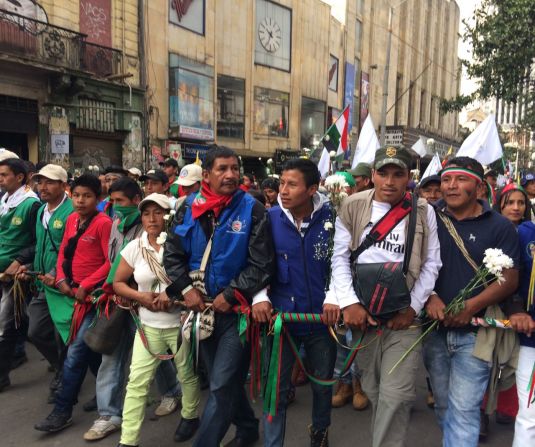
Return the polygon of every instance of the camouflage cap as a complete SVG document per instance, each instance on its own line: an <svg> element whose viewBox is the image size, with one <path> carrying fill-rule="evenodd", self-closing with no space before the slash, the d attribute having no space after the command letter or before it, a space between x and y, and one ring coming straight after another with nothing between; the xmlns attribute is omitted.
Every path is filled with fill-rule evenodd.
<svg viewBox="0 0 535 447"><path fill-rule="evenodd" d="M378 149L376 152L373 168L376 170L380 169L385 166L390 164L398 166L404 169L410 169L412 162L412 157L409 151L405 147L401 146L397 147L391 146L385 146Z"/></svg>

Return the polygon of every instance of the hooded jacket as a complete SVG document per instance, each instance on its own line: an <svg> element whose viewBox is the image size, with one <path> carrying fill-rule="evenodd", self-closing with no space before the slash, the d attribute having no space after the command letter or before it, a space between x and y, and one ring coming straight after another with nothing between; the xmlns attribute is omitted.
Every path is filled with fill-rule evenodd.
<svg viewBox="0 0 535 447"><path fill-rule="evenodd" d="M332 210L328 199L319 193L312 197L314 208L305 231L300 232L296 226L290 212L281 206L270 209L268 214L275 248L277 269L271 284L270 299L274 308L286 312L311 313L321 313L325 299L326 287L329 271L330 256L328 251L330 234L334 226ZM326 330L326 326L317 324L296 324L291 327L291 332L300 335L319 330ZM327 222L331 222L331 229L325 228Z"/></svg>

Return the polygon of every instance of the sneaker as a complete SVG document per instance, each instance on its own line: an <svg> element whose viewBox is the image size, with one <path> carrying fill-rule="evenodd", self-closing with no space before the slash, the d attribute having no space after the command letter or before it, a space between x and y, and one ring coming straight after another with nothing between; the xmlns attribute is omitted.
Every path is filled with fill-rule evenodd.
<svg viewBox="0 0 535 447"><path fill-rule="evenodd" d="M89 441L94 441L102 439L115 432L121 429L121 425L111 422L111 416L101 416L94 422L92 426L83 436L84 440Z"/></svg>
<svg viewBox="0 0 535 447"><path fill-rule="evenodd" d="M61 431L72 424L72 418L70 414L52 411L46 419L39 423L34 426L35 430L52 433Z"/></svg>
<svg viewBox="0 0 535 447"><path fill-rule="evenodd" d="M176 396L164 396L161 401L159 405L155 410L155 415L160 417L168 415L174 412L178 407L180 401L180 397Z"/></svg>
<svg viewBox="0 0 535 447"><path fill-rule="evenodd" d="M199 426L199 418L195 418L191 419L182 418L175 432L174 439L175 442L184 442L192 438L197 430Z"/></svg>

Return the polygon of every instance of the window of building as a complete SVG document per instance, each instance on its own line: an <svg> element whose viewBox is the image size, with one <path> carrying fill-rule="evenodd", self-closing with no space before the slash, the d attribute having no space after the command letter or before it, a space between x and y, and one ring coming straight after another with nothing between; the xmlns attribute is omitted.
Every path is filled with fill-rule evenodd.
<svg viewBox="0 0 535 447"><path fill-rule="evenodd" d="M170 76L169 89L169 128L177 128L181 137L208 141L214 139L214 101L213 97L214 89L214 68L171 53L169 63L169 72Z"/></svg>
<svg viewBox="0 0 535 447"><path fill-rule="evenodd" d="M420 107L419 124L425 124L426 122L426 91L422 89L420 96Z"/></svg>
<svg viewBox="0 0 535 447"><path fill-rule="evenodd" d="M330 55L330 60L328 76L329 76L328 81L328 83L329 89L336 92L338 88L338 62L339 64L338 58L332 55Z"/></svg>
<svg viewBox="0 0 535 447"><path fill-rule="evenodd" d="M204 35L205 29L205 0L199 0L195 1L189 0L169 0L169 21L173 24L185 28L198 34Z"/></svg>
<svg viewBox="0 0 535 447"><path fill-rule="evenodd" d="M355 36L355 52L356 54L360 54L362 47L362 23L361 21L357 19L356 21Z"/></svg>
<svg viewBox="0 0 535 447"><path fill-rule="evenodd" d="M364 11L364 0L356 0L356 14L362 16Z"/></svg>
<svg viewBox="0 0 535 447"><path fill-rule="evenodd" d="M79 98L79 108L76 120L76 125L77 129L83 129L104 132L115 132L115 114L114 103L95 100L87 98Z"/></svg>
<svg viewBox="0 0 535 447"><path fill-rule="evenodd" d="M217 112L217 135L220 137L244 139L245 111L245 80L228 76L220 75L217 82L217 99L218 103Z"/></svg>
<svg viewBox="0 0 535 447"><path fill-rule="evenodd" d="M324 134L325 130L326 104L324 101L317 100L312 98L302 97L301 110L301 147L315 148L319 143L320 138Z"/></svg>
<svg viewBox="0 0 535 447"><path fill-rule="evenodd" d="M289 125L288 121L289 117L289 93L279 91L260 87L255 87L254 94L254 134L282 137L287 138Z"/></svg>

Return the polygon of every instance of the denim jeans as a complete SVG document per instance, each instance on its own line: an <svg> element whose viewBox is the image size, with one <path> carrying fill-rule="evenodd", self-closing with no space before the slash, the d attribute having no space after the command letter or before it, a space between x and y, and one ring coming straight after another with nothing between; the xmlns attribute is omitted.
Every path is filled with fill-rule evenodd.
<svg viewBox="0 0 535 447"><path fill-rule="evenodd" d="M236 425L236 437L246 438L258 435L258 421L250 404L244 387L249 367L250 357L250 347L247 343L243 346L239 338L237 327L237 314L222 314L215 312L215 328L213 334L208 338L200 342L200 353L208 371L210 389L210 393L203 412L199 429L193 445L197 447L218 447L231 424Z"/></svg>
<svg viewBox="0 0 535 447"><path fill-rule="evenodd" d="M12 292L13 282L8 283L2 283L1 287L0 306L0 377L7 377L10 370L11 361L15 351L18 337L21 331L16 328L14 313L14 300Z"/></svg>
<svg viewBox="0 0 535 447"><path fill-rule="evenodd" d="M435 400L435 412L443 432L443 447L477 447L479 439L480 421L480 408L489 380L491 365L477 358L472 355L476 339L476 332L463 330L442 330L433 332L424 340L424 362L429 374Z"/></svg>
<svg viewBox="0 0 535 447"><path fill-rule="evenodd" d="M280 367L280 381L277 412L270 423L264 413L264 447L282 447L284 443L287 401L288 393L291 386L291 374L295 359L287 339L283 339L282 355ZM308 369L311 374L322 379L332 379L336 358L336 344L327 331L318 331L305 336L293 337L296 346L302 345L306 353ZM313 394L312 417L312 427L317 430L323 430L329 428L331 421L332 386L321 385L311 382Z"/></svg>
<svg viewBox="0 0 535 447"><path fill-rule="evenodd" d="M109 416L111 421L116 424L121 424L126 378L125 374L133 344L136 327L133 321L129 316L127 320L128 323L123 332L121 340L119 344L111 355L102 355L102 362L98 371L96 383L96 393L99 416ZM172 360L165 360L160 363L156 371L156 380L159 391L162 395L169 396L178 396L181 392L179 383L177 377L177 370Z"/></svg>
<svg viewBox="0 0 535 447"><path fill-rule="evenodd" d="M358 367L356 359L352 364L350 368L342 375L341 374L343 366L350 352L350 350L338 344L337 347L337 352L336 361L334 369L334 378L337 378L341 382L345 384L351 385L354 378L361 378L361 373ZM347 330L345 334L336 334L340 343L349 346L353 345L352 330Z"/></svg>
<svg viewBox="0 0 535 447"><path fill-rule="evenodd" d="M77 401L78 394L87 372L88 367L96 377L101 360L101 355L94 352L87 346L83 339L85 333L89 327L94 317L95 312L92 308L85 316L81 324L75 339L68 345L66 357L63 366L62 385L57 395L54 410L63 413L71 414L73 406Z"/></svg>

